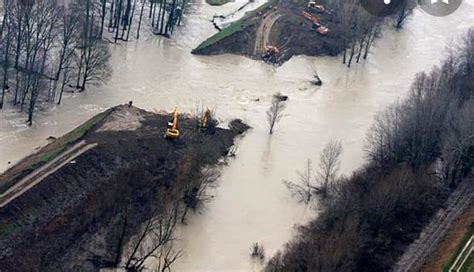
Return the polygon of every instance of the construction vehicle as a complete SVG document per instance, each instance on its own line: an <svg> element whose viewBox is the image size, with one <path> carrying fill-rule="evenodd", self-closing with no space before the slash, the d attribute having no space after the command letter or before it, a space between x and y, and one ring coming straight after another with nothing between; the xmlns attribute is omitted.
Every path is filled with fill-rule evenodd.
<svg viewBox="0 0 474 272"><path fill-rule="evenodd" d="M327 27L321 25L318 18L305 11L302 11L302 17L312 22L312 29L313 29L317 32L322 35L324 35L328 34L329 30Z"/></svg>
<svg viewBox="0 0 474 272"><path fill-rule="evenodd" d="M269 45L271 46L265 46L265 52L262 57L262 58L264 61L277 62L278 58L280 54L280 50L277 46L273 46Z"/></svg>
<svg viewBox="0 0 474 272"><path fill-rule="evenodd" d="M314 24L312 27L315 31L324 36L325 34L326 36L329 32L329 29L326 27L319 24Z"/></svg>
<svg viewBox="0 0 474 272"><path fill-rule="evenodd" d="M176 140L179 138L180 134L180 133L177 127L178 123L178 112L176 108L173 113L172 121L168 122L168 126L165 133L165 138L168 139L172 140Z"/></svg>
<svg viewBox="0 0 474 272"><path fill-rule="evenodd" d="M280 51L278 47L274 46L265 46L265 50L267 54L275 55L279 55L280 53Z"/></svg>
<svg viewBox="0 0 474 272"><path fill-rule="evenodd" d="M219 123L216 119L213 118L213 116L212 112L208 109L206 109L203 113L199 123L199 127L201 131L201 132L205 132L209 134L212 134L216 132L217 127Z"/></svg>
<svg viewBox="0 0 474 272"><path fill-rule="evenodd" d="M200 124L200 128L204 130L208 128L209 122L211 118L211 111L208 109L205 110L201 118Z"/></svg>
<svg viewBox="0 0 474 272"><path fill-rule="evenodd" d="M312 0L310 0L308 3L308 7L311 11L312 10L322 13L326 11L323 5L317 4L316 1Z"/></svg>

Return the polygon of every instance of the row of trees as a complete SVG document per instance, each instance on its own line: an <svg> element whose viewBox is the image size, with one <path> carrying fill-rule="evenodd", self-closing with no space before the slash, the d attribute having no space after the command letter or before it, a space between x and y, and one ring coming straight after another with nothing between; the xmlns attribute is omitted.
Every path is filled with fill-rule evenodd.
<svg viewBox="0 0 474 272"><path fill-rule="evenodd" d="M0 53L1 77L0 110L9 101L21 110L28 113L28 124L32 124L35 111L48 104L44 102L61 104L64 91L73 90L84 91L88 85L102 83L111 76L111 68L109 64L110 54L107 42L129 41L133 23L137 21L136 37L139 38L143 19L147 14L153 33L169 37L173 32L174 27L180 24L183 10L187 0L76 0L66 1L44 0L3 0L0 11Z"/></svg>
<svg viewBox="0 0 474 272"><path fill-rule="evenodd" d="M444 169L443 180L449 180L453 186L460 174L470 170L473 161L474 101L473 97L474 89L474 31L472 28L464 39L462 49L457 52L451 52L441 67L437 67L428 74L424 73L417 75L407 99L402 103L396 103L375 118L375 123L368 136L368 144L366 149L368 158L373 164L381 167L394 162L404 162L416 169L420 169L431 166L434 161L439 161Z"/></svg>
<svg viewBox="0 0 474 272"><path fill-rule="evenodd" d="M417 4L415 0L409 0L403 1L400 7L395 14L387 18L378 17L369 13L361 6L360 1L354 0L337 0L330 3L335 12L335 16L340 23L342 31L341 38L343 45L343 63L350 67L355 60L358 64L362 59L366 60L374 43L375 39L381 36L382 25L386 22L394 23L396 30L401 29L405 21L410 15Z"/></svg>
<svg viewBox="0 0 474 272"><path fill-rule="evenodd" d="M148 18L148 22L153 34L169 37L173 33L174 27L181 24L183 12L188 0L95 0L100 19L101 32L107 24L108 33L112 33L115 44L120 40L125 41L129 40L131 30L136 20L136 38L139 39L145 14Z"/></svg>
<svg viewBox="0 0 474 272"><path fill-rule="evenodd" d="M322 163L315 182L311 176L311 168L301 175L301 181L286 183L305 201L311 200L321 186L327 189L320 206L321 212L319 217L300 229L296 237L286 245L285 250L275 255L267 265L266 270L274 272L285 271L388 271L406 247L421 231L423 227L443 204L449 189L461 182L470 182L474 166L474 29L468 32L462 44L462 48L450 54L441 67L434 68L432 72L419 74L413 84L409 95L402 103L397 103L375 117L375 123L368 133L366 151L368 164L348 178L331 178L327 186L324 182L324 169L338 169L337 156L340 151L336 144L329 145L322 153L328 155L321 158ZM334 171L325 171L331 176Z"/></svg>
<svg viewBox="0 0 474 272"><path fill-rule="evenodd" d="M90 1L74 1L68 5L60 4L53 0L35 1L26 1L4 0L2 8L2 20L0 28L0 62L2 66L1 73L1 88L0 109L10 98L12 104L28 113L28 124L32 124L34 114L38 107L38 102L56 102L60 105L65 89L71 87L83 92L88 84L99 83L107 79L110 75L111 69L109 65L110 54L107 44L97 35L100 31L91 8Z"/></svg>

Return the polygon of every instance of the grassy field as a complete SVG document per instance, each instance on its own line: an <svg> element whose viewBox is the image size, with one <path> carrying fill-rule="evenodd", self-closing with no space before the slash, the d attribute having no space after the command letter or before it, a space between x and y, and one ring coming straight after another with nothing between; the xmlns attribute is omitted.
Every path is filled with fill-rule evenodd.
<svg viewBox="0 0 474 272"><path fill-rule="evenodd" d="M464 265L461 269L461 272L469 272L474 271L474 253L471 253L469 257Z"/></svg>
<svg viewBox="0 0 474 272"><path fill-rule="evenodd" d="M76 142L81 138L96 124L102 120L108 115L109 111L106 111L95 116L77 128L60 138L51 145L55 147L48 150L35 160L32 163L33 166L37 166L38 164L42 164L50 161L56 157L68 147Z"/></svg>
<svg viewBox="0 0 474 272"><path fill-rule="evenodd" d="M206 0L206 1L209 5L216 6L220 6L225 4L231 1L232 0Z"/></svg>

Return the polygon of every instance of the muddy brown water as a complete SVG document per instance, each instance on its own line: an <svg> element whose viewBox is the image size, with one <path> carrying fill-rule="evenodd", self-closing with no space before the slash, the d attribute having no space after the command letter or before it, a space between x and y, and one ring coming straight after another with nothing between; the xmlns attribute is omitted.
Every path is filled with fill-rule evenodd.
<svg viewBox="0 0 474 272"><path fill-rule="evenodd" d="M267 256L271 256L294 235L294 225L305 222L317 214L290 197L282 183L282 179L296 179L295 171L302 169L309 158L316 162L323 147L330 140L337 139L343 142L342 172L348 174L364 163L364 138L376 112L382 110L391 103L404 97L415 74L439 64L449 47L453 48L474 20L474 0L465 0L462 7L454 14L443 18L430 16L417 9L402 31L386 30L383 38L378 40L368 61L348 69L341 64L340 58L295 57L282 66L277 68L239 56L227 55L209 57L191 55L190 50L215 31L209 21L214 14L228 13L245 2L240 0L223 7L210 7L201 0L186 17L185 26L178 28L171 40L144 35L144 40L112 47L114 71L112 79L107 85L89 89L86 93L66 95L64 104L38 116L33 127L29 128L24 124L25 116L10 108L0 112L0 172L8 168L8 161L14 163L46 142L48 136L60 136L99 112L111 106L133 100L134 105L147 109L193 111L197 105L204 104L215 109L223 122L238 116L254 127L244 138L238 141L237 157L229 160L229 164L223 168L218 187L212 192L215 197L201 214L190 216L187 225L180 227L178 246L186 251L176 265L174 271L257 271L261 266L249 259L250 246L254 241L264 245ZM268 134L265 114L274 92L282 92L290 97L284 119L278 124L272 138ZM314 63L325 84L320 88L310 85Z"/></svg>

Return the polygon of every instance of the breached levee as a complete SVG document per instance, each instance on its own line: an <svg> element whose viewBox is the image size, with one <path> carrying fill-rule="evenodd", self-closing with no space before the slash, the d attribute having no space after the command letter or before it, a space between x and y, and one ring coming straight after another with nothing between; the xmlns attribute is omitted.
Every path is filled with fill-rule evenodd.
<svg viewBox="0 0 474 272"><path fill-rule="evenodd" d="M302 18L302 12L307 8L308 2L303 0L291 1L269 0L257 9L247 12L245 16L227 26L204 41L191 51L195 55L217 55L227 53L241 55L260 60L263 58L272 63L281 64L297 55L320 56L336 56L344 51L344 29L332 10L330 1L323 0L318 2L329 9L322 13L317 13L317 18L331 30L328 34L318 34L313 28L308 19ZM269 54L268 47L277 47L279 52L275 55ZM271 60L266 57L275 57Z"/></svg>
<svg viewBox="0 0 474 272"><path fill-rule="evenodd" d="M201 132L198 127L198 119L190 116L180 116L179 123L181 138L176 142L165 139L164 133L171 115L162 115L123 105L112 108L94 117L74 130L44 147L40 151L25 158L0 176L0 271L93 271L105 266L114 266L121 251L120 246L133 236L161 202L180 197L187 188L192 177L196 177L196 169L188 165L213 166L228 153L234 142L235 137L245 132L249 127L238 121L232 121L229 129L217 128L213 133ZM122 227L122 218L127 214L126 231ZM164 200L163 195L170 196Z"/></svg>

